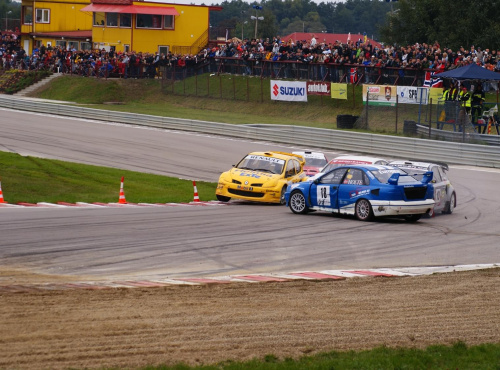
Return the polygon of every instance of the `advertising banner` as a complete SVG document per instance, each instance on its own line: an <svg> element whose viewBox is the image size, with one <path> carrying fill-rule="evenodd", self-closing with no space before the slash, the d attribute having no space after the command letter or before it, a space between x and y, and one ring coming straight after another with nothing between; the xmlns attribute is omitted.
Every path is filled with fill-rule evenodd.
<svg viewBox="0 0 500 370"><path fill-rule="evenodd" d="M429 88L418 87L406 86L398 86L397 89L398 99L398 103L407 104L421 104L428 105L428 92Z"/></svg>
<svg viewBox="0 0 500 370"><path fill-rule="evenodd" d="M434 87L427 90L429 90L428 95L429 101L432 101L432 104L436 104L440 103L441 105L444 101L443 94L443 88L440 88Z"/></svg>
<svg viewBox="0 0 500 370"><path fill-rule="evenodd" d="M366 104L367 98L368 94L369 105L377 105L396 106L396 100L397 88L396 86L378 85L369 85L363 84L363 103Z"/></svg>
<svg viewBox="0 0 500 370"><path fill-rule="evenodd" d="M342 99L346 100L348 99L347 94L347 83L332 83L331 86L331 98L334 99Z"/></svg>
<svg viewBox="0 0 500 370"><path fill-rule="evenodd" d="M306 82L291 81L287 81L271 80L271 100L288 101L307 102L307 86Z"/></svg>
<svg viewBox="0 0 500 370"><path fill-rule="evenodd" d="M307 94L310 95L330 95L331 93L331 86L330 88L331 83L329 82L307 82Z"/></svg>

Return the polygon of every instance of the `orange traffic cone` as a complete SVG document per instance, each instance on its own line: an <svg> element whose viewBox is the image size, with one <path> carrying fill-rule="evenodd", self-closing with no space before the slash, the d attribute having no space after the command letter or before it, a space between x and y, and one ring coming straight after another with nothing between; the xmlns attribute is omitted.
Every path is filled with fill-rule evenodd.
<svg viewBox="0 0 500 370"><path fill-rule="evenodd" d="M6 203L3 197L2 189L1 188L1 179L0 182L0 203Z"/></svg>
<svg viewBox="0 0 500 370"><path fill-rule="evenodd" d="M194 202L200 202L200 201L197 188L196 183L197 182L193 181L194 193Z"/></svg>
<svg viewBox="0 0 500 370"><path fill-rule="evenodd" d="M118 203L122 204L126 204L127 203L125 198L124 191L124 177L122 177L121 180L120 191L119 195L119 199Z"/></svg>

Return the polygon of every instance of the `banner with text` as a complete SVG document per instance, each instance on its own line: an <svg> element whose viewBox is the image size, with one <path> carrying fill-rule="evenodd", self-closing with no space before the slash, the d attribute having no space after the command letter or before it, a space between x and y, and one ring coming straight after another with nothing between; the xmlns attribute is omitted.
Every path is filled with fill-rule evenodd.
<svg viewBox="0 0 500 370"><path fill-rule="evenodd" d="M377 85L369 85L363 84L363 104L367 105L366 104L368 96L369 105L380 105L395 106L396 102L397 86Z"/></svg>
<svg viewBox="0 0 500 370"><path fill-rule="evenodd" d="M441 105L444 101L443 94L443 88L433 87L431 88L429 88L428 97L429 95L429 101L433 103L431 104L436 104L440 103Z"/></svg>
<svg viewBox="0 0 500 370"><path fill-rule="evenodd" d="M428 92L429 88L420 87L404 86L398 86L397 89L398 99L398 103L407 104L419 104L428 105Z"/></svg>
<svg viewBox="0 0 500 370"><path fill-rule="evenodd" d="M334 99L342 99L346 100L348 99L347 88L347 83L332 83L331 86L331 98Z"/></svg>
<svg viewBox="0 0 500 370"><path fill-rule="evenodd" d="M271 80L271 100L290 101L307 102L307 82L287 81Z"/></svg>
<svg viewBox="0 0 500 370"><path fill-rule="evenodd" d="M331 94L330 87L331 83L329 82L307 82L307 94L310 95L329 95Z"/></svg>

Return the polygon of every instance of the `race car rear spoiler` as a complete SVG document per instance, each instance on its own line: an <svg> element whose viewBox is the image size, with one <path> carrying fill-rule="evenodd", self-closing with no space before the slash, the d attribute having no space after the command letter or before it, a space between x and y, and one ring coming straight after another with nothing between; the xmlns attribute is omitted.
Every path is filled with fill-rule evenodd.
<svg viewBox="0 0 500 370"><path fill-rule="evenodd" d="M438 165L444 169L442 170L448 171L449 169L449 167L447 163L435 161L430 161L422 160L410 159L411 162L419 162L430 163Z"/></svg>
<svg viewBox="0 0 500 370"><path fill-rule="evenodd" d="M388 183L392 185L398 185L398 183L400 176L408 176L407 174L403 175L402 175L399 173L395 173L388 179ZM433 176L433 172L432 171L428 171L426 172L425 172L421 181L423 184L427 184L432 181Z"/></svg>

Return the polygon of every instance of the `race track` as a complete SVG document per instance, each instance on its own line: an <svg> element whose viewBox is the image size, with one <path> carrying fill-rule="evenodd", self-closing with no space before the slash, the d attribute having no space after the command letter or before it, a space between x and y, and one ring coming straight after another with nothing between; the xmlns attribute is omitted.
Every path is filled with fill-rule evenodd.
<svg viewBox="0 0 500 370"><path fill-rule="evenodd" d="M500 219L500 170L454 166L450 169L449 176L457 191L458 205L453 215L440 215L411 224L398 220L388 220L366 223L349 218L323 213L296 216L284 206L231 202L227 205L199 207L180 206L121 208L0 208L0 265L21 267L44 273L78 276L86 279L191 277L318 270L499 263L500 237L496 222ZM148 129L2 110L0 150L22 154L153 173L197 180L216 181L220 172L225 171L249 151L302 149L267 143L254 143L241 140L187 133ZM341 153L326 153L331 157Z"/></svg>

